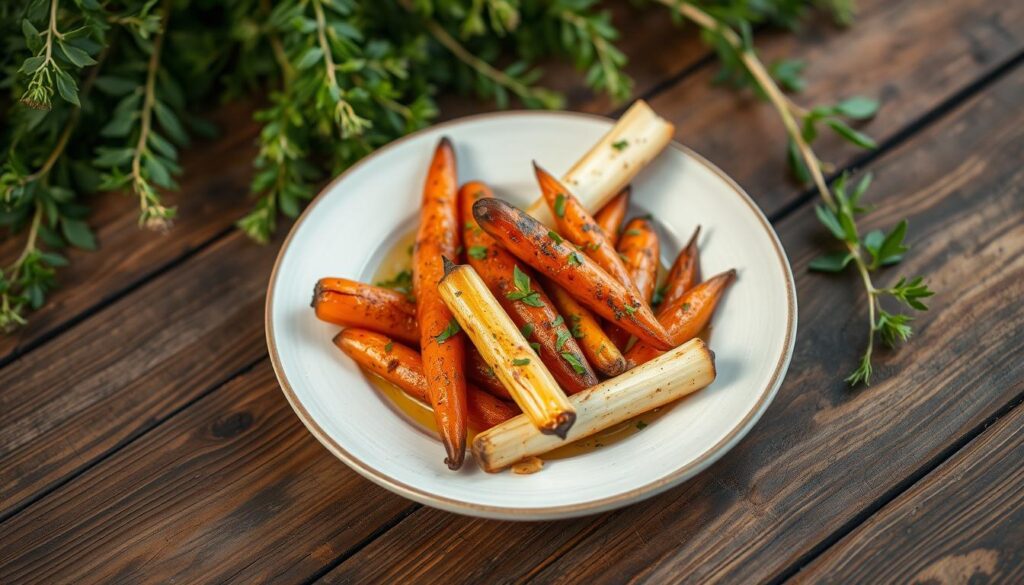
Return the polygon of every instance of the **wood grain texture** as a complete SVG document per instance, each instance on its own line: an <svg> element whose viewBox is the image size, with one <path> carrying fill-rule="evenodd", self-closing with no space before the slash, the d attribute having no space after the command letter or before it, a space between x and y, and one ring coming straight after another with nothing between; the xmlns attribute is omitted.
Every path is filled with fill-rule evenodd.
<svg viewBox="0 0 1024 585"><path fill-rule="evenodd" d="M852 95L864 95L881 100L880 112L870 122L853 124L881 142L894 136L923 115L1024 49L1024 3L999 0L962 0L955 2L916 2L909 0L860 0L855 25L843 31L824 26L807 26L796 34L758 35L756 46L764 62L796 57L806 62L807 89L792 98L802 106L831 104ZM730 88L712 84L717 67L711 67L683 80L651 101L652 108L676 124L676 138L714 162L744 186L769 216L793 201L798 190L787 172L784 130L774 109L746 92L739 94ZM821 158L843 168L867 153L835 137L824 125L814 148Z"/></svg>
<svg viewBox="0 0 1024 585"><path fill-rule="evenodd" d="M181 191L166 194L167 204L177 206L178 212L174 226L169 233L161 234L142 229L138 225L137 199L122 193L105 193L90 199L88 203L93 210L88 220L96 234L100 251L92 252L73 249L66 252L71 265L57 271L58 288L50 294L44 307L30 314L28 326L0 336L0 364L8 360L84 311L101 306L119 292L147 278L162 267L211 240L240 217L249 203L248 186L257 128L250 121L251 109L242 104L238 107L226 108L214 117L223 132L221 139L185 150L182 162L186 171L181 182ZM7 238L0 245L0 258L4 267L17 256L25 242L20 236Z"/></svg>
<svg viewBox="0 0 1024 585"><path fill-rule="evenodd" d="M1019 405L953 457L869 519L796 576L794 583L966 583L971 582L1024 583L1024 409Z"/></svg>
<svg viewBox="0 0 1024 585"><path fill-rule="evenodd" d="M0 583L215 583L300 582L362 541L386 522L413 504L367 482L334 458L309 435L281 394L268 360L262 360L254 369L192 405L158 428L93 468L64 489L11 519L0 532Z"/></svg>
<svg viewBox="0 0 1024 585"><path fill-rule="evenodd" d="M120 301L110 305L51 342L0 370L0 489L0 517L147 428L265 354L262 311L266 276L273 263L273 249L252 245L238 232L214 245L183 266L152 281Z"/></svg>
<svg viewBox="0 0 1024 585"><path fill-rule="evenodd" d="M877 500L1019 394L1024 372L1024 318L1018 303L1024 292L1024 170L1018 164L1024 154L1024 111L1014 107L1024 96L1024 70L1019 70L873 166L877 178L868 199L879 208L863 220L862 230L891 225L897 217L910 217L913 252L898 272L928 274L939 295L916 323L917 337L901 352L879 352L874 386L850 391L841 378L853 368L867 333L862 295L854 274L832 277L806 273L806 265L829 242L808 208L778 226L797 276L800 311L796 351L787 380L760 423L733 451L697 478L648 502L581 522L553 523L541 527L463 518L423 508L329 573L328 580L357 581L364 577L385 580L442 575L463 583L534 576L541 581L616 583L624 581L757 582L777 577ZM420 546L414 535L426 525L451 534L487 534L471 546L443 549ZM896 269L880 274L879 285L896 279ZM559 542L580 542L565 552Z"/></svg>
<svg viewBox="0 0 1024 585"><path fill-rule="evenodd" d="M221 109L213 118L221 130L221 138L185 151L183 158L184 173L180 191L166 194L167 203L178 206L178 216L170 233L158 234L138 228L136 199L121 193L103 193L90 202L93 212L88 221L96 233L100 248L98 252L69 251L70 266L58 271L59 288L50 294L46 306L29 315L29 325L0 338L0 363L9 360L83 312L98 306L230 228L252 205L248 184L256 149L257 125L251 120L254 104L238 103ZM692 31L682 32L659 10L637 10L624 3L614 5L613 20L624 36L618 45L631 60L626 69L635 81L636 95L643 95L663 81L671 79L710 55ZM564 63L549 67L542 83L566 93L569 109L606 114L615 106L602 94L596 95L583 84L583 75ZM487 111L492 105L469 97L445 96L439 100L442 120ZM5 266L19 254L24 243L19 236L0 241L0 265Z"/></svg>

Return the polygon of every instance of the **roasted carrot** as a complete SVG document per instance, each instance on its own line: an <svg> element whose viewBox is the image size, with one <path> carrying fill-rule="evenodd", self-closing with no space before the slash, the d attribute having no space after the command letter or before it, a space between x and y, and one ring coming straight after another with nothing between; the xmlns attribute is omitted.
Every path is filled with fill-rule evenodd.
<svg viewBox="0 0 1024 585"><path fill-rule="evenodd" d="M483 390L494 396L503 400L513 400L508 391L498 378L492 367L486 363L484 359L476 349L472 346L467 349L466 368L466 372L469 380L477 385Z"/></svg>
<svg viewBox="0 0 1024 585"><path fill-rule="evenodd" d="M659 319L668 331L677 345L681 344L697 336L709 322L721 297L728 286L735 280L736 270L730 270L714 276L691 289L673 303L665 307L659 313ZM637 342L625 355L631 369L665 353L644 343Z"/></svg>
<svg viewBox="0 0 1024 585"><path fill-rule="evenodd" d="M609 239L576 197L569 192L558 180L534 163L535 173L544 198L548 203L554 215L557 229L560 234L579 247L603 269L625 287L630 289L639 296L622 259Z"/></svg>
<svg viewBox="0 0 1024 585"><path fill-rule="evenodd" d="M419 344L419 333L416 318L416 305L401 294L391 290L341 278L322 278L316 283L311 305L314 309L318 318L324 321L346 327L361 327L374 330L408 343Z"/></svg>
<svg viewBox="0 0 1024 585"><path fill-rule="evenodd" d="M620 236L620 230L629 206L630 196L630 188L627 186L624 190L617 195L600 209L594 216L595 221L601 228L603 232L614 245L616 245Z"/></svg>
<svg viewBox="0 0 1024 585"><path fill-rule="evenodd" d="M417 312L424 369L428 383L429 397L439 432L447 453L446 464L453 470L461 467L465 456L467 425L466 387L464 373L465 337L459 330L458 324L442 300L437 290L437 283L444 277L443 256L455 257L459 242L457 198L457 176L455 155L450 141L444 137L438 144L428 171L424 188L420 221L413 257L413 285L417 303Z"/></svg>
<svg viewBox="0 0 1024 585"><path fill-rule="evenodd" d="M688 243L680 252L672 266L666 279L662 296L661 307L667 307L675 303L684 293L692 288L700 281L699 254L697 242L700 232L700 225L695 230Z"/></svg>
<svg viewBox="0 0 1024 585"><path fill-rule="evenodd" d="M635 286L643 299L649 302L652 298L656 285L660 256L659 241L658 236L650 221L644 218L635 218L628 223L619 241L617 249ZM629 334L620 328L616 327L608 331L609 335L619 348L624 348L629 340Z"/></svg>
<svg viewBox="0 0 1024 585"><path fill-rule="evenodd" d="M587 362L581 349L570 333L545 291L538 283L531 270L519 261L479 227L473 216L472 209L476 200L493 196L491 190L481 182L469 182L460 189L460 206L462 211L463 239L469 263L476 270L516 325L522 330L538 355L567 395L579 392L598 383L596 375Z"/></svg>
<svg viewBox="0 0 1024 585"><path fill-rule="evenodd" d="M626 370L626 361L619 349L602 328L600 322L591 311L578 302L560 286L549 281L544 284L551 293L551 298L561 314L568 322L573 337L577 340L587 359L593 367L607 377L617 376Z"/></svg>
<svg viewBox="0 0 1024 585"><path fill-rule="evenodd" d="M587 256L561 239L529 215L498 199L487 198L476 201L473 207L474 216L480 226L515 256L560 285L584 305L600 316L619 325L637 337L660 349L670 349L672 345L667 333L641 298L617 281Z"/></svg>
<svg viewBox="0 0 1024 585"><path fill-rule="evenodd" d="M392 383L413 398L425 404L429 404L427 383L420 354L411 348L393 341L386 336L363 329L347 328L334 337L334 343L360 366ZM469 385L467 391L469 424L476 430L482 431L511 418L519 414L519 408Z"/></svg>

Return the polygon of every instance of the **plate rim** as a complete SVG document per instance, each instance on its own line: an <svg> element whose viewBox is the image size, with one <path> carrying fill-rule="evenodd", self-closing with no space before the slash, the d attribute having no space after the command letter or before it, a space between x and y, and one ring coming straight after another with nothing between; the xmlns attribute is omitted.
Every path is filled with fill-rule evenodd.
<svg viewBox="0 0 1024 585"><path fill-rule="evenodd" d="M573 504L532 507L514 507L471 503L431 493L388 476L348 452L322 429L306 409L295 393L284 372L277 349L272 316L272 310L279 269L283 258L295 234L314 209L339 182L389 148L434 130L493 118L525 115L582 118L615 123L611 117L585 112L530 110L509 110L463 116L431 125L396 139L366 156L330 181L306 207L290 229L277 254L268 283L264 312L264 321L268 352L275 376L290 406L307 429L328 451L362 476L386 489L414 501L450 512L493 519L523 521L560 519L594 514L632 504L661 493L691 478L711 465L741 441L759 420L777 393L788 370L794 349L798 317L794 278L788 257L776 232L761 209L738 183L723 171L695 151L673 139L668 145L702 165L726 182L755 215L769 236L785 277L787 304L787 325L783 350L772 374L754 406L725 436L695 459L654 481L615 495Z"/></svg>

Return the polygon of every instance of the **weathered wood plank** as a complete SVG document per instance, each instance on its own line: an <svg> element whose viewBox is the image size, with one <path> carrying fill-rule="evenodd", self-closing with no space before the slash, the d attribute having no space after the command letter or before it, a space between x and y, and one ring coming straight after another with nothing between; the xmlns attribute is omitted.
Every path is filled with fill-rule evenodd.
<svg viewBox="0 0 1024 585"><path fill-rule="evenodd" d="M896 583L929 582L952 583L986 582L1024 583L1024 408L1018 406L952 458L908 490L831 548L795 577L794 582L843 583Z"/></svg>
<svg viewBox="0 0 1024 585"><path fill-rule="evenodd" d="M766 64L782 58L798 58L806 62L807 89L793 98L800 105L832 104L851 95L868 95L882 102L878 115L868 123L858 126L881 143L892 137L954 94L1024 50L1024 4L997 0L959 0L955 2L922 2L882 0L861 0L856 24L847 30L830 30L829 26L806 27L795 35L758 36L756 45ZM796 191L787 171L784 130L774 109L747 93L738 94L730 88L711 84L716 66L689 77L652 99L652 108L676 123L678 139L716 163L747 189L769 216L793 201ZM844 168L865 153L834 136L826 127L814 148L823 159Z"/></svg>
<svg viewBox="0 0 1024 585"><path fill-rule="evenodd" d="M95 211L89 220L97 234L100 252L70 251L71 265L59 271L60 288L51 294L46 306L30 315L29 325L7 335L0 335L0 364L11 358L85 311L95 307L226 230L251 206L248 187L258 128L251 120L253 105L244 103L227 107L214 116L222 131L221 139L186 151L183 163L186 171L180 192L167 194L168 203L179 207L174 229L163 235L138 229L135 200L120 193L103 194L90 201ZM614 21L624 35L620 46L630 60L627 70L635 78L638 96L694 65L709 54L695 35L678 31L661 11L638 11L623 3L614 6ZM582 75L565 64L551 66L544 83L567 94L570 109L607 114L613 106L604 95L595 95L582 84ZM443 120L487 110L490 105L468 97L445 96L440 103ZM22 238L8 238L0 244L0 266L19 255Z"/></svg>
<svg viewBox="0 0 1024 585"><path fill-rule="evenodd" d="M281 394L267 359L252 370L186 408L182 413L82 475L65 489L14 517L0 530L0 581L7 583L212 583L301 582L372 533L413 504L365 481L334 458L309 435Z"/></svg>
<svg viewBox="0 0 1024 585"><path fill-rule="evenodd" d="M265 288L264 276L273 267L273 249L253 245L236 233L199 254L193 261L152 281L134 293L94 315L67 333L0 370L0 463L0 517L118 445L123 443L265 354L262 311Z"/></svg>
<svg viewBox="0 0 1024 585"><path fill-rule="evenodd" d="M867 331L859 286L855 276L828 277L806 273L806 266L828 241L808 208L783 222L778 228L794 265L801 307L796 351L786 383L758 426L729 455L685 485L637 506L578 522L533 526L468 519L425 508L415 513L328 574L327 581L400 580L441 575L459 583L537 576L542 581L615 583L638 577L648 581L757 582L776 577L874 501L1019 394L1024 372L1024 319L1018 301L1024 294L1024 186L1024 112L1014 106L1024 97L1024 70L1019 70L873 166L876 176L870 198L880 209L866 217L862 229L890 225L896 217L910 217L912 252L900 272L928 274L939 294L917 324L917 336L903 352L881 352L874 386L852 391L840 379L853 368ZM425 528L469 538L474 545L439 549L421 546L416 534ZM562 542L580 541L565 553ZM885 273L879 285L895 277Z"/></svg>

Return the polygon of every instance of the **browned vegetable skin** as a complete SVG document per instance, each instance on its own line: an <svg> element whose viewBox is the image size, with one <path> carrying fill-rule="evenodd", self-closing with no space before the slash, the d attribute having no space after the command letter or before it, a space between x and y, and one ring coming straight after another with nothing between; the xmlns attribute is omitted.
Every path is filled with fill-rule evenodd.
<svg viewBox="0 0 1024 585"><path fill-rule="evenodd" d="M672 266L666 279L662 299L661 307L667 307L673 304L687 291L691 289L700 281L699 254L697 243L701 228L697 226L687 245L680 252Z"/></svg>
<svg viewBox="0 0 1024 585"><path fill-rule="evenodd" d="M314 290L312 305L318 318L327 322L345 327L361 327L377 331L407 343L419 345L419 335L416 317L416 305L401 294L391 290L341 278L322 278L317 283Z"/></svg>
<svg viewBox="0 0 1024 585"><path fill-rule="evenodd" d="M643 299L650 302L655 290L660 259L660 246L658 236L650 220L643 218L635 218L628 223L619 241L617 248L629 275ZM619 348L625 348L630 336L620 328L616 327L608 331L609 335Z"/></svg>
<svg viewBox="0 0 1024 585"><path fill-rule="evenodd" d="M599 210L594 216L595 221L612 244L616 245L620 236L621 227L627 213L631 194L631 190L628 186L617 195Z"/></svg>
<svg viewBox="0 0 1024 585"><path fill-rule="evenodd" d="M455 257L459 244L457 197L457 178L455 154L449 139L443 138L438 144L429 168L423 194L421 215L413 257L413 285L416 298L423 365L428 384L429 400L441 438L447 452L446 463L450 469L459 469L464 462L467 432L466 384L464 375L465 337L458 331L453 317L438 293L437 284L444 276L442 257Z"/></svg>
<svg viewBox="0 0 1024 585"><path fill-rule="evenodd" d="M469 380L476 384L483 390L494 396L503 400L511 401L512 397L502 383L495 372L486 362L475 347L471 345L467 349L467 355L466 370Z"/></svg>
<svg viewBox="0 0 1024 585"><path fill-rule="evenodd" d="M463 239L469 263L477 272L505 310L531 343L541 359L566 393L573 394L598 383L597 377L580 348L556 310L544 289L539 284L530 269L501 246L479 226L473 216L472 209L476 200L493 196L491 190L482 182L471 182L462 186L459 196L462 215ZM516 272L519 268L518 282Z"/></svg>
<svg viewBox="0 0 1024 585"><path fill-rule="evenodd" d="M577 340L587 359L597 371L608 377L614 377L626 371L627 362L619 349L602 328L601 323L592 312L577 301L561 287L553 282L547 281L544 287L551 292L551 298L569 326L572 334Z"/></svg>
<svg viewBox="0 0 1024 585"><path fill-rule="evenodd" d="M575 196L570 193L556 178L534 163L535 174L544 197L552 211L558 232L581 249L603 269L625 287L639 297L640 295L633 283L622 259L609 239Z"/></svg>
<svg viewBox="0 0 1024 585"><path fill-rule="evenodd" d="M659 318L678 345L694 338L706 327L727 287L735 280L736 270L730 270L714 276L690 290L672 304L664 307L659 313ZM630 369L660 356L663 352L639 341L625 353Z"/></svg>
<svg viewBox="0 0 1024 585"><path fill-rule="evenodd" d="M547 228L525 213L498 199L480 199L473 205L474 216L480 226L514 255L564 288L579 301L597 314L619 325L637 337L660 349L668 349L672 347L668 334L656 319L647 304L629 289L618 282L587 256L571 245L553 238Z"/></svg>
<svg viewBox="0 0 1024 585"><path fill-rule="evenodd" d="M438 291L450 310L485 360L494 370L517 404L541 432L554 434L563 437L575 420L575 415L564 393L550 373L474 269L468 265L454 265L446 260L446 274L438 286Z"/></svg>
<svg viewBox="0 0 1024 585"><path fill-rule="evenodd" d="M420 354L410 347L394 342L388 337L366 330L351 328L342 331L333 339L336 346L363 368L392 383L413 398L425 404L429 404L427 383ZM467 390L469 424L477 431L485 430L519 414L518 408L476 388L469 386Z"/></svg>

